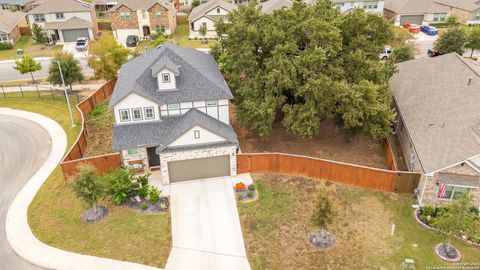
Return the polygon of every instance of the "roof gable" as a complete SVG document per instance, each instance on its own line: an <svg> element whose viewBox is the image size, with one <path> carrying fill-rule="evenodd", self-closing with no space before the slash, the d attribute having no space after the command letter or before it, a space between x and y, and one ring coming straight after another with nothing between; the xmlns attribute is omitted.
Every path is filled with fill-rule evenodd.
<svg viewBox="0 0 480 270"><path fill-rule="evenodd" d="M192 127L182 134L181 134L175 139L166 146L169 147L182 146L196 144L215 143L227 141L227 139L220 134L218 134L215 130L211 130L207 127L202 126L202 124L197 124ZM200 138L194 140L194 131L197 130L200 132Z"/></svg>
<svg viewBox="0 0 480 270"><path fill-rule="evenodd" d="M24 20L26 14L22 12L18 11L16 12L12 12L8 10L4 10L0 8L0 31L7 33L9 33L23 20Z"/></svg>
<svg viewBox="0 0 480 270"><path fill-rule="evenodd" d="M163 56L163 58L158 61L151 67L152 75L153 77L157 77L160 71L167 69L169 70L177 76L181 75L180 74L178 67L169 57L165 56Z"/></svg>
<svg viewBox="0 0 480 270"><path fill-rule="evenodd" d="M228 12L230 12L237 9L237 5L227 2L223 0L211 0L192 9L192 10L188 18L189 21L195 21L204 16L208 16L207 13L212 10L218 7L222 8Z"/></svg>
<svg viewBox="0 0 480 270"><path fill-rule="evenodd" d="M168 0L119 0L119 2L111 9L113 10L117 10L122 6L128 7L129 9L134 10L148 10L158 4L168 9L172 6Z"/></svg>

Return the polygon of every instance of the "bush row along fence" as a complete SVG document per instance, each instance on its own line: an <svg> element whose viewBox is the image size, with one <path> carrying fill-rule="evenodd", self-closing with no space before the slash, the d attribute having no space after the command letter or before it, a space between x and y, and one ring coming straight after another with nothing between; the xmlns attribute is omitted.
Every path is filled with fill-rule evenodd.
<svg viewBox="0 0 480 270"><path fill-rule="evenodd" d="M34 84L36 85L26 85L8 86L4 86L0 84L0 98L16 98L20 97L27 98L45 98L49 99L56 100L66 101L64 90L56 89L50 86L42 85ZM71 102L75 104L79 102L80 98L78 94L69 92L68 95Z"/></svg>
<svg viewBox="0 0 480 270"><path fill-rule="evenodd" d="M418 185L420 174L416 173L379 169L315 158L303 156L279 153L261 153L257 154L239 154L237 157L237 173L278 173L296 175L326 180L338 183L347 184L386 192L411 193Z"/></svg>
<svg viewBox="0 0 480 270"><path fill-rule="evenodd" d="M88 132L85 125L84 117L100 104L108 99L112 95L116 80L111 80L105 84L91 95L76 106L82 125L81 131L76 141L70 149L60 164L63 172L64 178L66 179L71 175L75 174L77 171L76 169L78 165L88 163L96 167L99 173L103 173L115 168L119 168L121 165L120 153L115 153L91 157L84 157L85 150L87 146L87 140Z"/></svg>

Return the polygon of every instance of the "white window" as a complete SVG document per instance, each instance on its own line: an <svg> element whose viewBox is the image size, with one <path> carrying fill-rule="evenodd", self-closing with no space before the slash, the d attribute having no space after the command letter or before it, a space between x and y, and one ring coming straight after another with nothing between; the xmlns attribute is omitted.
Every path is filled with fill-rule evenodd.
<svg viewBox="0 0 480 270"><path fill-rule="evenodd" d="M474 16L475 20L480 20L480 11L477 11L475 14L475 18Z"/></svg>
<svg viewBox="0 0 480 270"><path fill-rule="evenodd" d="M162 82L165 83L170 83L170 74L168 73L162 73Z"/></svg>
<svg viewBox="0 0 480 270"><path fill-rule="evenodd" d="M64 14L62 13L55 13L56 19L64 19Z"/></svg>
<svg viewBox="0 0 480 270"><path fill-rule="evenodd" d="M214 107L218 105L217 101L207 101L206 104L207 107Z"/></svg>
<svg viewBox="0 0 480 270"><path fill-rule="evenodd" d="M33 15L34 19L35 24L36 23L41 22L45 22L45 15L43 14L35 14Z"/></svg>
<svg viewBox="0 0 480 270"><path fill-rule="evenodd" d="M194 138L196 139L200 139L200 130L194 130Z"/></svg>
<svg viewBox="0 0 480 270"><path fill-rule="evenodd" d="M446 199L457 199L461 197L462 195L470 193L469 192L469 188L465 187L455 186L451 185L441 184L439 188L439 192L438 196L441 198ZM443 188L445 188L445 192L441 192L442 187ZM444 187L441 186L444 185ZM442 195L443 193L443 197Z"/></svg>
<svg viewBox="0 0 480 270"><path fill-rule="evenodd" d="M434 13L433 21L438 22L440 22L445 21L446 17L446 13Z"/></svg>
<svg viewBox="0 0 480 270"><path fill-rule="evenodd" d="M155 118L154 109L153 107L149 107L145 108L145 118L146 120L150 120Z"/></svg>
<svg viewBox="0 0 480 270"><path fill-rule="evenodd" d="M178 110L180 108L179 104L168 104L167 107L168 110Z"/></svg>
<svg viewBox="0 0 480 270"><path fill-rule="evenodd" d="M138 154L138 149L128 149L128 153L129 155Z"/></svg>
<svg viewBox="0 0 480 270"><path fill-rule="evenodd" d="M0 35L0 42L7 42L9 41L8 36L8 34L2 33Z"/></svg>
<svg viewBox="0 0 480 270"><path fill-rule="evenodd" d="M129 112L127 109L121 109L123 110L119 110L120 116L120 120L121 122L125 122L130 121L130 117Z"/></svg>
<svg viewBox="0 0 480 270"><path fill-rule="evenodd" d="M133 108L132 110L133 120L136 121L143 120L142 111L142 109L140 108Z"/></svg>
<svg viewBox="0 0 480 270"><path fill-rule="evenodd" d="M161 13L162 12L158 11L156 13L156 18L159 19L161 18Z"/></svg>
<svg viewBox="0 0 480 270"><path fill-rule="evenodd" d="M130 20L130 12L128 11L124 12L120 12L120 19L123 20Z"/></svg>

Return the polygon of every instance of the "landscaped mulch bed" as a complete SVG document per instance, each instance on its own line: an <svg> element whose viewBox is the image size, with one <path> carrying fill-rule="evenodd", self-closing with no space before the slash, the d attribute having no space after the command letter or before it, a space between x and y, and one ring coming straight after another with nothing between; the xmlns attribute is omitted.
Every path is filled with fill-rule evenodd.
<svg viewBox="0 0 480 270"><path fill-rule="evenodd" d="M169 212L169 205L170 207L169 197L160 197L158 201L154 203L153 203L146 199L139 196L128 198L125 204L128 207L137 211L147 214L156 214Z"/></svg>

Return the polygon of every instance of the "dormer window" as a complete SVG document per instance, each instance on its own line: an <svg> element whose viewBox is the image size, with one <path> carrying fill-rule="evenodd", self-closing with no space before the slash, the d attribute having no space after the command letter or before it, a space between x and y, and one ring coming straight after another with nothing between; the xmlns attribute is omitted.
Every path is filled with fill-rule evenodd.
<svg viewBox="0 0 480 270"><path fill-rule="evenodd" d="M171 82L170 78L170 74L168 73L162 73L162 82L165 83L169 83Z"/></svg>

